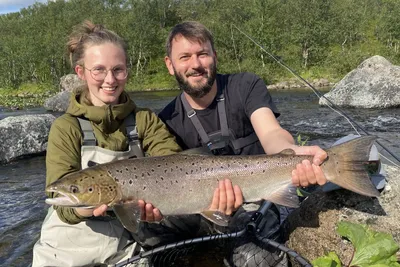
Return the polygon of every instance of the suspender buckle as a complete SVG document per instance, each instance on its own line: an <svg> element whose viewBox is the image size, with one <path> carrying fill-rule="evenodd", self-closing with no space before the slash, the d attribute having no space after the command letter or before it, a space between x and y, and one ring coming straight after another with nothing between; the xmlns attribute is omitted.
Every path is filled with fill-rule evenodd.
<svg viewBox="0 0 400 267"><path fill-rule="evenodd" d="M189 118L190 118L196 115L195 109L194 111L193 109L187 112L188 119Z"/></svg>

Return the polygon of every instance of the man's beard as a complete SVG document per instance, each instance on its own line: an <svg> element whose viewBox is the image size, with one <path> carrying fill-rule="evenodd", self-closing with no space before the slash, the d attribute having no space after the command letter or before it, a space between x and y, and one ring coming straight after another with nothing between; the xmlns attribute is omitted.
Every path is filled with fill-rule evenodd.
<svg viewBox="0 0 400 267"><path fill-rule="evenodd" d="M191 85L188 80L187 80L174 69L175 73L175 77L177 81L180 88L189 95L194 98L201 98L208 94L210 92L216 78L216 72L217 72L215 63L211 67L209 76L207 77L207 81L205 85L195 86L197 85Z"/></svg>

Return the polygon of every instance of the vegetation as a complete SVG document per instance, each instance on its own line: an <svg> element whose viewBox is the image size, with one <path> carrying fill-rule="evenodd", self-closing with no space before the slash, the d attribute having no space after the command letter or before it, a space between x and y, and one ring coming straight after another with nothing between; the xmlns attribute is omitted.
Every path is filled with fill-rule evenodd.
<svg viewBox="0 0 400 267"><path fill-rule="evenodd" d="M46 3L36 3L15 13L0 15L0 88L18 89L25 84L45 84L55 89L61 76L71 72L65 48L67 38L73 26L87 19L104 24L125 38L129 46L128 60L131 68L129 89L158 88L170 88L175 86L175 81L168 73L163 63L165 39L170 29L177 23L187 20L196 20L202 22L214 33L220 72L252 71L258 74L269 84L288 79L291 75L277 64L247 38L237 30L235 26L252 37L270 52L278 56L307 79L320 78L338 80L368 57L378 54L387 58L394 63L400 62L399 50L400 30L399 24L400 2L395 0L259 0L57 0Z"/></svg>
<svg viewBox="0 0 400 267"><path fill-rule="evenodd" d="M315 260L312 263L314 267L339 267L343 266L366 267L400 267L396 254L400 247L394 242L392 235L371 230L365 225L356 224L343 221L338 224L337 232L342 236L350 240L354 247L354 252L350 263L346 264L342 263L335 252L330 252L326 255Z"/></svg>

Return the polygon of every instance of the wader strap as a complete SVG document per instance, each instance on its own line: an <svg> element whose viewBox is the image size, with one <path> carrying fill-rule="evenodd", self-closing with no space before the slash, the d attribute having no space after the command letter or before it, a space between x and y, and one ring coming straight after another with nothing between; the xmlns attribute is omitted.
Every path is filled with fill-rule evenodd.
<svg viewBox="0 0 400 267"><path fill-rule="evenodd" d="M210 141L209 137L205 131L198 118L194 109L190 106L183 93L182 92L180 97L188 117L192 122L197 131L198 132L203 143L203 144L210 145Z"/></svg>
<svg viewBox="0 0 400 267"><path fill-rule="evenodd" d="M136 121L136 117L135 114L131 113L124 119L125 126L130 148L131 148L136 156L137 157L144 157L144 155L139 138L138 137Z"/></svg>
<svg viewBox="0 0 400 267"><path fill-rule="evenodd" d="M223 92L218 80L217 81L217 86L218 90L217 94L218 94L216 99L218 103L217 109L219 117L220 122L221 134L224 138L225 137L229 138L230 134L229 135L229 130L227 120L227 118L225 106L225 100Z"/></svg>
<svg viewBox="0 0 400 267"><path fill-rule="evenodd" d="M83 133L83 146L96 146L96 139L93 131L92 126L89 120L84 119L77 117L81 129Z"/></svg>
<svg viewBox="0 0 400 267"><path fill-rule="evenodd" d="M135 115L132 113L126 117L124 121L126 127L127 137L129 141L129 145L132 150L137 157L145 157L138 137ZM96 146L97 142L94 134L92 126L89 120L83 119L78 117L77 118L83 133L83 146Z"/></svg>
<svg viewBox="0 0 400 267"><path fill-rule="evenodd" d="M194 109L190 106L183 93L181 93L180 97L188 117L192 122L198 133L203 143L207 145L210 149L212 144L208 135L205 131L198 118ZM217 109L219 117L220 122L220 126L221 136L229 138L230 136L227 120L225 105L225 100L223 91L217 79L217 87L218 89L216 101L217 101ZM236 140L231 140L232 148L237 151L242 148L258 141L259 140L255 132L245 137L234 139Z"/></svg>
<svg viewBox="0 0 400 267"><path fill-rule="evenodd" d="M136 122L135 114L131 113L124 119L125 127L126 127L126 131L129 142L138 140L138 136Z"/></svg>
<svg viewBox="0 0 400 267"><path fill-rule="evenodd" d="M249 145L258 141L259 140L255 132L253 132L253 133L245 137L239 138L231 141L231 143L234 149L237 150Z"/></svg>

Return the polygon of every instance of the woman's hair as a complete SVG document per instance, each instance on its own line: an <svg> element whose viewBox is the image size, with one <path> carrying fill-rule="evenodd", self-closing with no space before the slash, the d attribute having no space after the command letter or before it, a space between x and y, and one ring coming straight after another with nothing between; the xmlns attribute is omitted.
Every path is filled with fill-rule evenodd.
<svg viewBox="0 0 400 267"><path fill-rule="evenodd" d="M102 25L98 24L94 24L90 21L84 21L83 23L78 25L74 27L73 31L70 35L67 45L71 65L73 68L77 65L82 65L83 63L84 54L87 48L93 45L98 45L106 43L111 43L116 45L122 48L127 56L127 51L126 44L123 39L114 32L107 29Z"/></svg>

